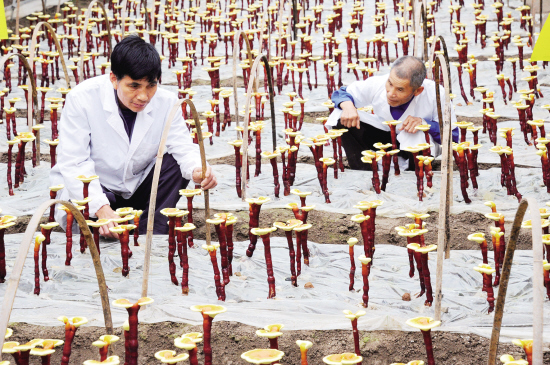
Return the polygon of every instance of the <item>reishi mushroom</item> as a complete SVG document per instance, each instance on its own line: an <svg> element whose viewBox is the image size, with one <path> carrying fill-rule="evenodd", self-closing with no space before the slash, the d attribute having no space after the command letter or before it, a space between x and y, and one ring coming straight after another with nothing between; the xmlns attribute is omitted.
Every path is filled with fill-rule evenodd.
<svg viewBox="0 0 550 365"><path fill-rule="evenodd" d="M270 349L254 349L241 354L241 358L249 363L256 364L270 364L277 363L277 361L281 360L284 355L284 352L278 350Z"/></svg>
<svg viewBox="0 0 550 365"><path fill-rule="evenodd" d="M431 336L431 330L441 325L441 321L436 321L432 318L428 317L416 317L406 321L406 324L414 328L420 329L423 336L426 349L427 357L428 361L427 362L428 365L435 365L435 360L433 354L433 348Z"/></svg>
<svg viewBox="0 0 550 365"><path fill-rule="evenodd" d="M308 351L313 345L313 343L309 341L297 340L296 343L299 346L300 350L301 357L301 361L300 365L308 365L308 360L307 355Z"/></svg>
<svg viewBox="0 0 550 365"><path fill-rule="evenodd" d="M63 352L61 360L61 365L68 365L70 360L72 344L77 330L81 326L89 322L85 317L78 317L68 318L64 316L56 318L65 324L65 336Z"/></svg>
<svg viewBox="0 0 550 365"><path fill-rule="evenodd" d="M360 346L359 339L359 333L357 323L358 318L362 316L366 315L366 312L362 310L358 311L354 314L352 311L348 310L344 310L345 317L351 320L354 341L355 353L356 355L361 356Z"/></svg>
<svg viewBox="0 0 550 365"><path fill-rule="evenodd" d="M228 310L224 307L219 305L193 305L190 309L195 312L201 312L203 319L203 328L204 336L203 334L204 343L203 347L204 357L204 365L212 365L212 350L211 343L212 323L214 318L219 314L226 312Z"/></svg>
<svg viewBox="0 0 550 365"><path fill-rule="evenodd" d="M275 287L275 276L274 278L272 259L270 247L270 233L275 231L278 228L274 227L267 228L254 228L250 231L253 235L260 236L264 245L264 252L266 265L268 286L269 286L268 299L275 298L276 294Z"/></svg>

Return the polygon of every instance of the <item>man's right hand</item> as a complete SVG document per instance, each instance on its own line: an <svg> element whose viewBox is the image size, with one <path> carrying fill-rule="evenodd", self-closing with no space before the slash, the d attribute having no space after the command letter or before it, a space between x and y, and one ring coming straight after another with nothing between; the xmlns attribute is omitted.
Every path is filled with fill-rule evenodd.
<svg viewBox="0 0 550 365"><path fill-rule="evenodd" d="M340 117L340 123L347 128L356 127L358 130L360 127L360 119L357 110L354 105L352 101L345 101L339 104L341 109L342 109L342 113Z"/></svg>
<svg viewBox="0 0 550 365"><path fill-rule="evenodd" d="M111 208L109 205L104 205L96 212L96 216L100 219L115 219L120 218ZM99 231L101 236L107 238L118 239L118 234L111 232L109 228L114 227L119 225L114 222L109 222L108 224L101 226Z"/></svg>

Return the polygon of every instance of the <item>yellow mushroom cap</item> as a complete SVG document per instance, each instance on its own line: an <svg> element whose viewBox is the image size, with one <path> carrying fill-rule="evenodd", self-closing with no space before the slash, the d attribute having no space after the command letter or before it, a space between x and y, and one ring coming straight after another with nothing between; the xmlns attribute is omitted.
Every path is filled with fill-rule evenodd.
<svg viewBox="0 0 550 365"><path fill-rule="evenodd" d="M112 305L116 307L123 308L129 308L137 304L141 306L147 305L152 303L155 301L151 298L147 297L142 297L135 303L131 303L129 300L125 299L118 299L114 301L113 301Z"/></svg>
<svg viewBox="0 0 550 365"><path fill-rule="evenodd" d="M54 192L56 192L64 188L64 185L63 184L59 184L59 185L49 187L48 189Z"/></svg>
<svg viewBox="0 0 550 365"><path fill-rule="evenodd" d="M66 324L68 323L72 323L75 327L80 327L80 326L85 324L89 322L88 321L87 318L83 317L73 317L69 319L68 317L63 316L56 318L60 321L61 321Z"/></svg>
<svg viewBox="0 0 550 365"><path fill-rule="evenodd" d="M196 195L200 195L202 192L202 190L200 189L181 189L179 192L179 194L184 196L187 197L191 197Z"/></svg>
<svg viewBox="0 0 550 365"><path fill-rule="evenodd" d="M467 237L468 240L473 241L479 243L481 243L485 241L485 234L480 232L475 233L471 234Z"/></svg>
<svg viewBox="0 0 550 365"><path fill-rule="evenodd" d="M361 255L359 256L359 260L362 264L366 264L365 265L371 262L372 260L371 258L367 258L365 255Z"/></svg>
<svg viewBox="0 0 550 365"><path fill-rule="evenodd" d="M426 213L406 213L406 217L414 219L419 219L424 220L430 217L430 215Z"/></svg>
<svg viewBox="0 0 550 365"><path fill-rule="evenodd" d="M86 220L86 222L89 226L94 227L100 227L109 223L111 221L108 219L100 219L96 221Z"/></svg>
<svg viewBox="0 0 550 365"><path fill-rule="evenodd" d="M406 324L412 327L419 329L423 331L427 331L432 329L441 325L441 321L435 321L433 318L429 317L416 317L406 321Z"/></svg>
<svg viewBox="0 0 550 365"><path fill-rule="evenodd" d="M362 310L359 311L354 314L352 311L348 310L343 310L345 317L351 320L354 320L362 316L366 315L366 312Z"/></svg>
<svg viewBox="0 0 550 365"><path fill-rule="evenodd" d="M303 231L310 229L312 226L312 224L306 223L307 224L302 224L294 228L294 231L300 232Z"/></svg>
<svg viewBox="0 0 550 365"><path fill-rule="evenodd" d="M251 233L255 235L260 236L266 235L272 232L273 232L278 228L276 227L269 227L267 228L253 228L251 229Z"/></svg>
<svg viewBox="0 0 550 365"><path fill-rule="evenodd" d="M165 208L161 210L161 214L162 214L169 217L174 217L178 215L181 211L180 209L176 208Z"/></svg>
<svg viewBox="0 0 550 365"><path fill-rule="evenodd" d="M121 234L127 231L128 231L132 230L136 228L136 226L131 224L127 224L129 225L121 225L114 227L109 228L110 231L117 234ZM116 221L114 218L112 221Z"/></svg>
<svg viewBox="0 0 550 365"><path fill-rule="evenodd" d="M281 229L284 231L292 231L294 228L299 226L300 224L301 226L301 221L297 221L299 222L286 223L282 222L274 222L273 225L276 228Z"/></svg>
<svg viewBox="0 0 550 365"><path fill-rule="evenodd" d="M241 354L241 358L246 361L253 364L270 364L276 361L281 360L284 355L284 352L278 350L272 349L254 349Z"/></svg>
<svg viewBox="0 0 550 365"><path fill-rule="evenodd" d="M366 216L363 214L356 214L350 218L353 222L360 223L361 223L371 218L369 217L371 216Z"/></svg>
<svg viewBox="0 0 550 365"><path fill-rule="evenodd" d="M190 356L188 354L184 353L178 355L177 356L175 351L171 350L162 350L155 353L155 358L159 360L163 363L171 364L175 364L175 363L187 360Z"/></svg>
<svg viewBox="0 0 550 365"><path fill-rule="evenodd" d="M17 352L16 347L20 345L19 342L9 341L10 342L6 342L3 344L2 353L12 354L16 352Z"/></svg>
<svg viewBox="0 0 550 365"><path fill-rule="evenodd" d="M192 230L196 228L196 226L192 223L186 223L181 227L176 227L175 230L178 231L183 232L187 232Z"/></svg>
<svg viewBox="0 0 550 365"><path fill-rule="evenodd" d="M529 364L526 360L520 359L515 360L512 355L506 354L505 354L500 357L500 360L503 364L508 365L527 365Z"/></svg>
<svg viewBox="0 0 550 365"><path fill-rule="evenodd" d="M38 346L41 346L44 340L42 339L34 339L24 344L16 346L13 349L16 351L29 351L33 349Z"/></svg>
<svg viewBox="0 0 550 365"><path fill-rule="evenodd" d="M189 308L192 309L190 310L197 312L201 312L213 318L217 315L226 312L227 310L226 308L220 305L195 305Z"/></svg>
<svg viewBox="0 0 550 365"><path fill-rule="evenodd" d="M305 340L297 340L296 343L300 348L302 350L306 350L312 347L313 345L313 343L309 341Z"/></svg>
<svg viewBox="0 0 550 365"><path fill-rule="evenodd" d="M40 224L40 227L45 229L48 230L52 229L60 225L56 222L48 222L50 223Z"/></svg>
<svg viewBox="0 0 550 365"><path fill-rule="evenodd" d="M531 347L533 343L533 340L531 339L515 339L511 341L513 344L522 348L523 349L526 347Z"/></svg>
<svg viewBox="0 0 550 365"><path fill-rule="evenodd" d="M328 355L323 358L323 362L330 365L341 365L356 364L362 362L363 359L362 356L359 356L354 353L343 353L341 354L334 354Z"/></svg>
<svg viewBox="0 0 550 365"><path fill-rule="evenodd" d="M77 179L84 183L89 183L94 180L99 178L99 176L95 175L94 175L87 177L83 175L80 175L75 178Z"/></svg>
<svg viewBox="0 0 550 365"><path fill-rule="evenodd" d="M179 348L185 349L185 350L189 351L197 347L196 343L192 338L183 336L184 337L179 337L174 340L174 345Z"/></svg>
<svg viewBox="0 0 550 365"><path fill-rule="evenodd" d="M12 336L13 334L13 330L10 328L6 328L6 330L5 339L6 339Z"/></svg>
<svg viewBox="0 0 550 365"><path fill-rule="evenodd" d="M202 341L203 335L202 333L198 332L189 332L191 333L187 333L182 336L183 337L191 339L192 341L196 343L200 343Z"/></svg>
<svg viewBox="0 0 550 365"><path fill-rule="evenodd" d="M300 197L305 197L312 194L312 192L303 192L298 189L292 189L290 192L291 194L296 195Z"/></svg>
<svg viewBox="0 0 550 365"><path fill-rule="evenodd" d="M45 356L52 355L54 352L55 354L55 349L48 349L38 348L34 348L30 350L30 355L37 356Z"/></svg>
<svg viewBox="0 0 550 365"><path fill-rule="evenodd" d="M499 221L502 217L503 219L503 215L497 212L498 213L489 213L485 214L485 217L492 220L497 221Z"/></svg>
<svg viewBox="0 0 550 365"><path fill-rule="evenodd" d="M120 364L120 360L118 356L110 356L104 361L91 360L87 360L83 362L83 365L116 365Z"/></svg>
<svg viewBox="0 0 550 365"><path fill-rule="evenodd" d="M480 264L476 267L474 267L474 270L481 273L486 274L490 274L492 275L496 270L492 268L491 267L490 265L486 264Z"/></svg>
<svg viewBox="0 0 550 365"><path fill-rule="evenodd" d="M358 239L354 237L350 237L347 241L348 245L351 246L352 246L358 243Z"/></svg>
<svg viewBox="0 0 550 365"><path fill-rule="evenodd" d="M252 204L260 205L269 201L270 201L270 198L268 197L261 196L257 198L247 198L246 201L247 203Z"/></svg>

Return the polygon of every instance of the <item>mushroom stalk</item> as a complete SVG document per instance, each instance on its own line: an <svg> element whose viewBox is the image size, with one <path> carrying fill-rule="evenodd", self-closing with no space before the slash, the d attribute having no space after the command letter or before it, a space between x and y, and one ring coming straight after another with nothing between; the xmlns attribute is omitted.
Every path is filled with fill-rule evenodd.
<svg viewBox="0 0 550 365"><path fill-rule="evenodd" d="M359 356L361 356L360 346L359 337L358 324L357 326L358 317L355 317L355 318L351 320L353 335L354 340L355 354Z"/></svg>
<svg viewBox="0 0 550 365"><path fill-rule="evenodd" d="M203 311L202 313L203 319L203 334L204 332L203 338L204 342L203 346L204 358L204 365L212 365L212 356L211 337L211 333L213 318L211 317ZM215 249L213 252L215 253Z"/></svg>
<svg viewBox="0 0 550 365"><path fill-rule="evenodd" d="M125 340L125 346L127 341L127 345L125 357L125 362L129 365L138 365L138 348L139 344L138 337L138 314L141 307L138 302L130 307L126 308L129 316L128 322L129 326L128 336Z"/></svg>
<svg viewBox="0 0 550 365"><path fill-rule="evenodd" d="M370 262L362 262L362 266L363 286L363 293L362 297L363 303L363 307L367 308L368 306L368 302L369 298L368 294L369 290L369 282L370 266Z"/></svg>
<svg viewBox="0 0 550 365"><path fill-rule="evenodd" d="M175 232L176 216L169 216L169 223L168 246L168 255L169 269L171 280L174 285L178 285L179 284L175 274L176 270L176 266L174 262L174 255L176 251L177 245L176 241ZM121 244L122 246L122 241Z"/></svg>
<svg viewBox="0 0 550 365"><path fill-rule="evenodd" d="M268 284L269 288L269 291L267 299L275 298L276 294L275 285L275 281L273 269L271 252L270 247L270 237L269 233L261 235L262 241L264 245L264 254L266 263L267 277Z"/></svg>
<svg viewBox="0 0 550 365"><path fill-rule="evenodd" d="M225 301L226 297L225 292L225 288L220 279L220 273L217 261L216 252L217 251L214 247L214 249L210 249L208 250L213 268L214 273L214 277L216 289L217 297L218 295L218 300ZM206 346L206 341L205 344ZM206 354L206 349L205 352Z"/></svg>
<svg viewBox="0 0 550 365"><path fill-rule="evenodd" d="M354 281L356 268L354 256L354 245L349 244L349 253L351 265L350 270L349 279L350 277L349 291L353 291L354 289Z"/></svg>
<svg viewBox="0 0 550 365"><path fill-rule="evenodd" d="M290 229L289 231L285 231L286 236L289 249L290 264L291 278L291 284L296 287L297 287L297 278L295 265L296 263L296 256L293 243L292 232Z"/></svg>
<svg viewBox="0 0 550 365"><path fill-rule="evenodd" d="M261 204L250 203L249 210L249 218L250 216L249 225L249 236L250 242L249 246L246 251L246 255L251 258L253 254L256 247L257 241L257 236L251 233L252 229L259 227L259 216L261 208Z"/></svg>
<svg viewBox="0 0 550 365"><path fill-rule="evenodd" d="M5 283L6 271L5 250L4 237L5 232L5 228L1 228L0 231L0 283Z"/></svg>
<svg viewBox="0 0 550 365"><path fill-rule="evenodd" d="M34 267L35 281L34 294L39 296L40 292L40 265L39 267L40 259L40 246L42 242L43 242L45 238L44 236L40 234L35 238L34 255Z"/></svg>
<svg viewBox="0 0 550 365"><path fill-rule="evenodd" d="M73 216L72 212L70 212L67 208L66 213L66 257L65 266L70 266L71 264L72 256L72 234Z"/></svg>
<svg viewBox="0 0 550 365"><path fill-rule="evenodd" d="M422 333L425 345L428 361L427 360L427 365L435 365L435 362L433 352L433 348L431 336L431 330L426 330L428 331L421 330Z"/></svg>
<svg viewBox="0 0 550 365"><path fill-rule="evenodd" d="M70 360L72 344L78 327L71 323L67 320L65 323L65 337L63 351L60 365L69 365L69 360Z"/></svg>
<svg viewBox="0 0 550 365"><path fill-rule="evenodd" d="M215 225L215 229L218 236L220 247L221 262L223 281L223 285L228 285L230 281L229 277L229 273L228 266L229 268L228 257L227 246L226 235L227 237L226 228L226 218L220 223Z"/></svg>

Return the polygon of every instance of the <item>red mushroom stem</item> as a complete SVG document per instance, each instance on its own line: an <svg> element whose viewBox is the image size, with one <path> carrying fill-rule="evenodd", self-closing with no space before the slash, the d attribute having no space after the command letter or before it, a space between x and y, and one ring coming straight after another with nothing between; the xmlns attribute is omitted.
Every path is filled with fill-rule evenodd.
<svg viewBox="0 0 550 365"><path fill-rule="evenodd" d="M189 212L187 216L187 222L189 223L193 223L193 205L192 200L193 202L193 196L189 196L191 197L187 197L187 211ZM193 240L194 236L192 230L191 232L190 230L187 236L188 238L188 246L193 248L194 244Z"/></svg>
<svg viewBox="0 0 550 365"><path fill-rule="evenodd" d="M293 240L292 236L292 232L291 230L289 231L285 231L286 236L289 249L290 264L291 278L291 285L297 287L297 278L295 265L296 263L296 254L294 248Z"/></svg>
<svg viewBox="0 0 550 365"><path fill-rule="evenodd" d="M34 254L34 267L35 281L34 294L39 296L40 292L40 265L39 267L40 259L39 261L40 255L40 241L36 240L35 239Z"/></svg>
<svg viewBox="0 0 550 365"><path fill-rule="evenodd" d="M128 365L138 365L138 348L139 344L138 337L138 314L141 307L137 302L132 307L126 308L129 316L128 322L129 324L129 329L127 337L125 335L125 345L126 349L125 358L125 363Z"/></svg>
<svg viewBox="0 0 550 365"><path fill-rule="evenodd" d="M229 267L228 258L227 248L226 233L226 221L224 218L224 222L215 225L215 229L218 236L220 247L221 262L223 281L224 285L228 285L230 281L228 267Z"/></svg>
<svg viewBox="0 0 550 365"><path fill-rule="evenodd" d="M168 255L169 269L171 280L174 285L178 285L179 284L175 274L176 270L176 266L174 262L174 255L176 251L176 245L177 245L176 241L175 232L176 216L169 216L169 222L168 245ZM124 277L125 276L123 272Z"/></svg>
<svg viewBox="0 0 550 365"><path fill-rule="evenodd" d="M390 125L390 130L392 142L392 147L393 149L397 149L396 129L396 125ZM396 153L393 157L394 173L397 177L400 173L400 171L398 161L398 157Z"/></svg>
<svg viewBox="0 0 550 365"><path fill-rule="evenodd" d="M358 322L358 318L356 317L352 320L351 320L354 343L355 353L357 356L361 356L360 346L359 337L359 332L357 322Z"/></svg>
<svg viewBox="0 0 550 365"><path fill-rule="evenodd" d="M363 293L362 297L363 303L363 307L367 308L368 306L368 302L369 298L368 294L369 290L369 282L370 266L371 265L362 263L362 267L363 285Z"/></svg>
<svg viewBox="0 0 550 365"><path fill-rule="evenodd" d="M249 225L249 236L250 242L249 246L246 251L247 258L252 256L256 247L257 241L257 236L252 234L251 231L254 228L259 228L259 216L261 208L261 204L250 203L249 208L249 218L250 216Z"/></svg>
<svg viewBox="0 0 550 365"><path fill-rule="evenodd" d="M7 181L8 185L9 195L12 196L14 195L12 183L12 155L12 151L13 145L9 143L8 148L7 156L8 160L7 169ZM55 209L53 207L53 205L51 209Z"/></svg>
<svg viewBox="0 0 550 365"><path fill-rule="evenodd" d="M433 301L432 288L429 268L428 263L428 253L423 253L422 256L422 271L424 278L424 282L426 289L426 297L425 306L429 306L431 307Z"/></svg>
<svg viewBox="0 0 550 365"><path fill-rule="evenodd" d="M262 241L264 245L264 254L266 263L267 277L268 284L269 288L269 291L267 299L275 298L276 294L275 285L275 279L273 269L271 252L270 247L270 235L268 232L267 234L261 235Z"/></svg>
<svg viewBox="0 0 550 365"><path fill-rule="evenodd" d="M225 288L220 279L220 273L217 261L216 254L217 249L212 249L214 250L208 250L213 268L216 291L218 298L218 300L223 301L225 301L226 297L225 292Z"/></svg>
<svg viewBox="0 0 550 365"><path fill-rule="evenodd" d="M203 309L202 315L203 317L203 334L204 332L203 338L204 342L203 346L204 358L204 365L212 365L212 355L211 338L211 334L212 324L213 318L206 314L205 314Z"/></svg>
<svg viewBox="0 0 550 365"><path fill-rule="evenodd" d="M67 208L66 213L67 213L66 218L66 259L65 263L66 267L71 265L72 255L72 234L73 216L72 212L70 212Z"/></svg>
<svg viewBox="0 0 550 365"><path fill-rule="evenodd" d="M489 313L493 312L494 308L494 300L495 302L494 293L491 283L492 281L492 274L487 274L483 273L483 285L486 289L487 295L487 301L489 305L488 313Z"/></svg>
<svg viewBox="0 0 550 365"><path fill-rule="evenodd" d="M70 360L72 344L78 327L74 326L70 321L66 321L65 326L65 337L63 350L60 365L69 365L69 360Z"/></svg>
<svg viewBox="0 0 550 365"><path fill-rule="evenodd" d="M277 158L272 158L271 157L270 162L272 166L274 181L274 193L275 197L279 197L280 186L279 181L279 176L277 164Z"/></svg>
<svg viewBox="0 0 550 365"><path fill-rule="evenodd" d="M351 265L350 270L349 279L350 277L349 291L353 291L354 289L354 281L356 268L354 254L354 245L349 245L349 252ZM352 323L353 325L353 320Z"/></svg>
<svg viewBox="0 0 550 365"><path fill-rule="evenodd" d="M431 330L426 330L428 331L421 330L422 333L426 349L427 355L427 365L435 365L435 362L433 352L433 346L431 336Z"/></svg>

